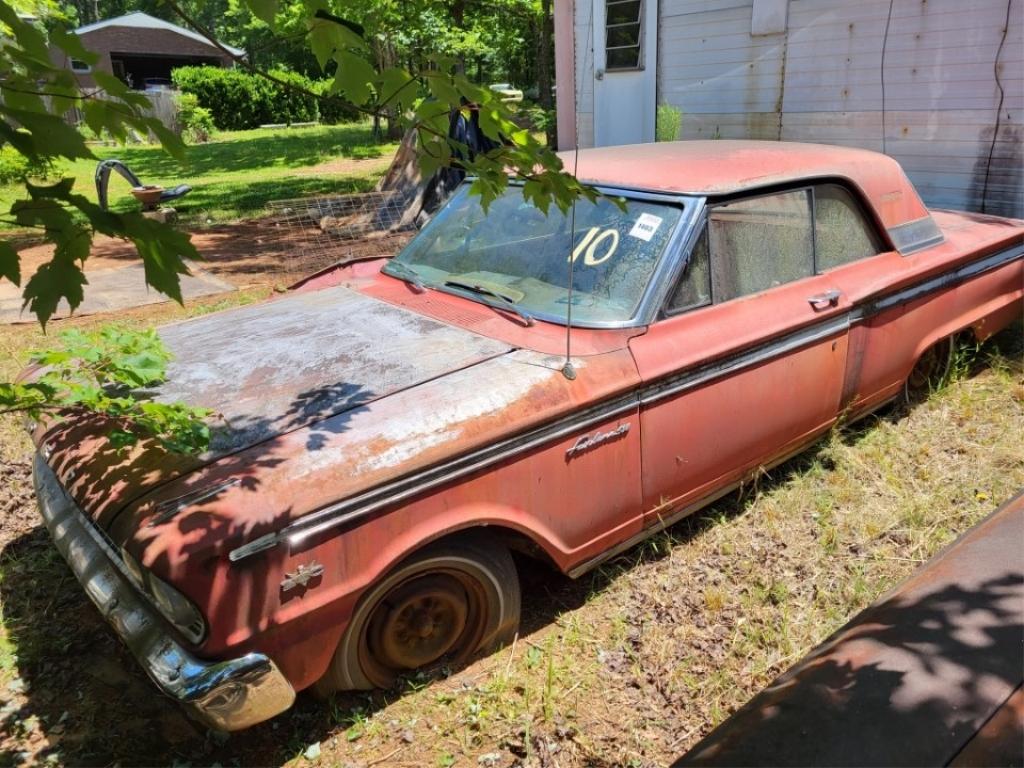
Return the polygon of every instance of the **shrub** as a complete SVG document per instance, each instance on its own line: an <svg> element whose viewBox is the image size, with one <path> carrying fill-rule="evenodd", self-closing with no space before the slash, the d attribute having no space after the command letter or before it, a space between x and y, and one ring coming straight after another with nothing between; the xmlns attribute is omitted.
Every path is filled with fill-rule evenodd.
<svg viewBox="0 0 1024 768"><path fill-rule="evenodd" d="M47 179L58 175L59 169L53 159L43 157L33 160L26 157L9 145L5 145L0 148L0 184L7 184L24 182L28 179Z"/></svg>
<svg viewBox="0 0 1024 768"><path fill-rule="evenodd" d="M680 135L682 119L682 110L668 104L662 104L657 107L656 116L656 141L660 142L675 141L679 139Z"/></svg>
<svg viewBox="0 0 1024 768"><path fill-rule="evenodd" d="M213 118L210 110L199 105L198 97L191 93L178 93L176 98L178 111L177 117L178 123L183 139L190 143L204 143L210 139L215 127Z"/></svg>
<svg viewBox="0 0 1024 768"><path fill-rule="evenodd" d="M267 79L240 70L198 66L190 66L173 69L172 78L182 92L194 95L200 107L210 110L215 127L222 130L239 130L255 128L262 124L277 123L312 122L318 119L317 98L279 85ZM280 70L271 72L276 78L309 90L313 90L313 82L301 75Z"/></svg>

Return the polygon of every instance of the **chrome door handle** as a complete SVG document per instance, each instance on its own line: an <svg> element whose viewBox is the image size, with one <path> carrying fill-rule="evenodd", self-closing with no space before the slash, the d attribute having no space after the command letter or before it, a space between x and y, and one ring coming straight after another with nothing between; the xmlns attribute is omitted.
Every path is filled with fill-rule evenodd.
<svg viewBox="0 0 1024 768"><path fill-rule="evenodd" d="M828 306L837 306L841 294L839 290L835 289L831 289L822 293L811 296L807 300L815 310Z"/></svg>

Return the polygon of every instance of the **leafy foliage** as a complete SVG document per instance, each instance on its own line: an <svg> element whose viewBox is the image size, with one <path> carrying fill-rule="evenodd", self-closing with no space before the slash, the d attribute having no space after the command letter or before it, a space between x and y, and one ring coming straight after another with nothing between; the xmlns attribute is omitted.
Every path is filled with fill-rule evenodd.
<svg viewBox="0 0 1024 768"><path fill-rule="evenodd" d="M319 117L317 85L300 74L283 71L272 71L268 74L287 85L237 69L226 69L204 66L191 66L174 69L171 76L183 93L194 95L201 107L209 111L217 128L223 130L246 130L265 124L285 124L316 121Z"/></svg>
<svg viewBox="0 0 1024 768"><path fill-rule="evenodd" d="M124 141L129 131L156 136L167 150L181 158L184 146L178 137L145 111L151 106L145 95L131 90L115 76L96 70L93 74L103 93L83 93L71 72L53 61L65 57L96 64L97 56L85 49L77 36L66 30L59 18L49 19L54 25L48 34L43 27L21 17L11 5L0 0L0 32L7 38L0 50L0 143L4 152L21 156L27 169L52 169L60 159L95 159L82 134L63 118L66 111L79 108L90 130ZM184 258L199 258L188 237L142 217L140 213L110 214L71 190L72 180L66 179L51 185L34 185L29 178L42 175L28 170L23 177L26 196L9 206L7 222L34 229L55 246L52 259L41 266L23 288L25 303L44 326L62 299L75 308L81 302L86 281L81 266L88 257L93 236L97 233L130 239L139 247L148 283L157 290L180 300L177 276L187 271ZM8 244L0 247L0 278L21 285L20 259Z"/></svg>
<svg viewBox="0 0 1024 768"><path fill-rule="evenodd" d="M656 112L656 127L655 129L656 141L661 142L670 142L679 140L682 124L682 111L672 105L663 103L658 106Z"/></svg>
<svg viewBox="0 0 1024 768"><path fill-rule="evenodd" d="M18 182L23 182L29 179L43 180L53 178L58 172L57 163L51 158L28 158L10 146L0 147L0 184L8 184Z"/></svg>
<svg viewBox="0 0 1024 768"><path fill-rule="evenodd" d="M563 170L560 158L533 134L515 123L512 108L487 87L472 83L465 74L464 56L451 57L436 53L441 46L430 48L433 52L413 61L411 56L403 64L393 43L399 25L408 24L409 31L420 27L408 21L414 14L439 14L446 4L424 0L409 3L302 0L298 3L273 0L245 0L252 14L273 28L279 23L287 23L291 30L301 27L321 71L332 78L328 93L345 99L365 114L378 117L385 114L395 125L415 130L419 141L421 171L427 176L444 167L460 167L473 176L472 193L479 194L485 207L503 191L511 177L523 181L523 196L544 211L553 203L565 212L579 196L594 200L598 193ZM500 144L496 149L477 155L447 136L450 114L458 109L477 109L482 132ZM446 11L453 27L464 30L466 3L460 1ZM166 6L179 14L182 20L209 34L179 1L167 0ZM284 81L271 72L254 72L296 93L313 94L312 89Z"/></svg>
<svg viewBox="0 0 1024 768"><path fill-rule="evenodd" d="M29 380L12 384L0 383L0 412L22 412L34 420L86 410L111 419L110 442L121 449L134 444L141 438L154 438L169 451L188 454L202 453L209 445L210 430L206 420L213 411L178 403L163 403L147 398L144 391L166 380L166 366L172 357L154 330L136 331L116 326L108 326L96 331L67 330L59 334L59 345L32 354L31 361L39 368Z"/></svg>
<svg viewBox="0 0 1024 768"><path fill-rule="evenodd" d="M183 140L192 143L203 143L208 142L215 130L215 125L210 110L200 105L197 97L189 93L178 93L176 97L178 113L176 118Z"/></svg>

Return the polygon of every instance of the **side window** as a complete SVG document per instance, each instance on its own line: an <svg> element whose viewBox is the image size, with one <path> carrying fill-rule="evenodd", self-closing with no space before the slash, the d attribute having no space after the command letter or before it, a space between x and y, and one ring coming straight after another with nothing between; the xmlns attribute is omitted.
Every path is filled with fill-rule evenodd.
<svg viewBox="0 0 1024 768"><path fill-rule="evenodd" d="M680 281L672 295L667 307L667 313L673 314L711 303L708 234L706 226L695 243Z"/></svg>
<svg viewBox="0 0 1024 768"><path fill-rule="evenodd" d="M848 191L835 183L815 187L814 210L815 222L816 268L819 273L854 261L881 253L883 249L876 233L870 222L866 220L860 207Z"/></svg>
<svg viewBox="0 0 1024 768"><path fill-rule="evenodd" d="M720 302L751 294L814 274L813 242L811 226L810 190L803 189L752 198L715 206L710 209L709 220L712 284L715 301Z"/></svg>
<svg viewBox="0 0 1024 768"><path fill-rule="evenodd" d="M641 55L643 6L643 0L606 0L606 71L636 69L640 68L642 59Z"/></svg>

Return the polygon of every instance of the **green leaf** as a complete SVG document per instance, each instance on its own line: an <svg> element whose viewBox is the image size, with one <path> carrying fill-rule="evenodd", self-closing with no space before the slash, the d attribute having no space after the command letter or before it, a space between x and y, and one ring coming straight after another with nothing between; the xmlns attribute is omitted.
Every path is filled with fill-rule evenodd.
<svg viewBox="0 0 1024 768"><path fill-rule="evenodd" d="M100 59L100 55L85 48L80 37L75 33L66 31L58 26L49 31L49 41L55 45L71 57L82 61L90 65L96 65Z"/></svg>
<svg viewBox="0 0 1024 768"><path fill-rule="evenodd" d="M426 83L431 94L440 102L444 105L451 107L458 107L460 104L460 93L455 87L451 79L447 74L434 72L425 75Z"/></svg>
<svg viewBox="0 0 1024 768"><path fill-rule="evenodd" d="M246 0L246 4L255 16L273 29L275 18L278 8L278 4L277 0Z"/></svg>
<svg viewBox="0 0 1024 768"><path fill-rule="evenodd" d="M46 37L34 24L20 18L15 10L8 3L0 2L0 23L8 27L14 40L27 54L39 62L50 65L49 49Z"/></svg>
<svg viewBox="0 0 1024 768"><path fill-rule="evenodd" d="M77 263L53 260L42 265L29 280L24 291L24 305L37 317L44 328L56 310L61 300L65 299L73 310L83 301L83 286L87 284L86 277Z"/></svg>
<svg viewBox="0 0 1024 768"><path fill-rule="evenodd" d="M58 116L21 109L14 109L7 107L0 107L0 113L5 114L30 132L32 139L32 153L43 156L59 156L71 159L82 158L94 158L93 154L87 146L81 133L71 126Z"/></svg>
<svg viewBox="0 0 1024 768"><path fill-rule="evenodd" d="M379 74L376 85L378 96L378 103L382 105L392 105L400 107L412 102L416 95L415 89L408 86L412 83L413 79L409 72L401 68L389 68Z"/></svg>
<svg viewBox="0 0 1024 768"><path fill-rule="evenodd" d="M162 146L172 157L182 162L186 161L186 147L180 136L179 136L169 129L161 122L157 119L153 118L146 121L146 127L156 135Z"/></svg>
<svg viewBox="0 0 1024 768"><path fill-rule="evenodd" d="M8 242L4 241L0 241L0 279L7 279L16 286L20 285L21 276L20 267L20 257L12 245Z"/></svg>
<svg viewBox="0 0 1024 768"><path fill-rule="evenodd" d="M357 105L365 104L369 100L372 93L370 85L376 78L376 74L372 66L363 57L347 52L343 52L336 55L338 65L333 86L334 90L343 92L351 102Z"/></svg>
<svg viewBox="0 0 1024 768"><path fill-rule="evenodd" d="M181 304L180 274L190 274L184 259L200 260L201 256L192 244L190 236L171 227L146 218L138 214L130 214L123 217L125 232L135 245L143 262L146 283Z"/></svg>

